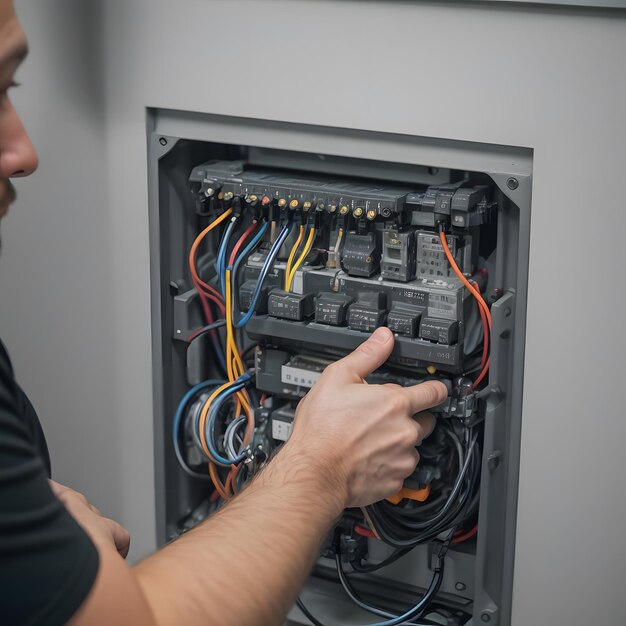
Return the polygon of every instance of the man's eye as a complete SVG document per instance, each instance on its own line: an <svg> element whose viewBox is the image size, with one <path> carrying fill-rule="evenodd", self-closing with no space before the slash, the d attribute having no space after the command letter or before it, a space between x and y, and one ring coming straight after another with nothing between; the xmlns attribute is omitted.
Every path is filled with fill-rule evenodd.
<svg viewBox="0 0 626 626"><path fill-rule="evenodd" d="M16 88L21 86L21 83L19 83L15 81L11 81L10 85L9 85L8 89Z"/></svg>

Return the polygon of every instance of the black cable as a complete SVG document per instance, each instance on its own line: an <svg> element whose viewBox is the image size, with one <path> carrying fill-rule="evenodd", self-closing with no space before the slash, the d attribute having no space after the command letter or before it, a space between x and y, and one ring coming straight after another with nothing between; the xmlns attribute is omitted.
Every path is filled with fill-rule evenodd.
<svg viewBox="0 0 626 626"><path fill-rule="evenodd" d="M303 603L299 596L296 600L296 604L300 610L314 626L326 626L314 617Z"/></svg>
<svg viewBox="0 0 626 626"><path fill-rule="evenodd" d="M457 451L459 469L453 485L443 505L436 514L423 517L421 507L412 508L411 505L404 507L383 502L368 507L367 511L375 530L382 540L397 548L401 548L425 543L434 539L442 532L460 526L472 512L479 472L477 433L472 436L470 442L463 445L452 427L446 427L446 433L453 443ZM464 434L469 435L469 429Z"/></svg>
<svg viewBox="0 0 626 626"><path fill-rule="evenodd" d="M362 600L358 595L356 591L350 582L343 568L340 553L335 553L335 562L338 576L344 590L350 599L359 607L380 617L389 618L396 618L398 615L377 607ZM421 613L414 617L419 618L427 610L428 606L424 606ZM413 622L406 622L407 626L424 626Z"/></svg>

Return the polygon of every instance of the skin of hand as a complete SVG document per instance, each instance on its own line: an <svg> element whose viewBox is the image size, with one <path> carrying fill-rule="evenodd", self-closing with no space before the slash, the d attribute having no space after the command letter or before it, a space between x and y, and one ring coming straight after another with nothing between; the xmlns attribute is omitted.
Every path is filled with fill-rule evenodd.
<svg viewBox="0 0 626 626"><path fill-rule="evenodd" d="M48 480L52 491L88 535L97 547L115 548L119 555L126 559L130 546L130 534L126 529L114 520L104 517L99 509L90 503L84 495L53 480Z"/></svg>
<svg viewBox="0 0 626 626"><path fill-rule="evenodd" d="M391 353L394 343L393 335L388 328L378 328L371 337L351 354L327 367L317 383L297 407L293 433L286 447L310 459L312 463L321 463L328 468L338 492L345 492L344 507L365 506L398 492L407 476L411 475L420 459L415 446L432 433L435 423L433 416L423 411L443 402L447 395L446 387L438 381L429 381L414 387L403 388L398 385L367 385L363 379L384 363Z"/></svg>

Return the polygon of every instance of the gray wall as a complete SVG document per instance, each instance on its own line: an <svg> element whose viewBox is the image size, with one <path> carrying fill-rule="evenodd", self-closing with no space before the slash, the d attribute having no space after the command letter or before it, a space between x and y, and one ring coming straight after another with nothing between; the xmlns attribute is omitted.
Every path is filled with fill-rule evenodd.
<svg viewBox="0 0 626 626"><path fill-rule="evenodd" d="M535 162L521 474L513 616L513 626L620 624L621 581L626 577L626 543L623 539L626 422L623 415L621 382L626 341L623 325L623 236L626 219L621 192L626 146L626 21L624 14L491 3L299 0L161 2L104 2L102 20L77 0L53 11L44 0L19 3L34 52L22 76L26 83L18 97L43 156L41 173L27 185L4 230L6 251L0 267L0 329L12 351L20 375L44 417L60 479L76 485L128 525L135 536L135 558L145 553L154 542L145 119L145 106L153 106L533 147ZM243 84L257 91L254 97L240 96ZM104 30L104 46L98 46L98 27Z"/></svg>
<svg viewBox="0 0 626 626"><path fill-rule="evenodd" d="M11 93L40 154L40 168L34 178L17 181L18 201L2 225L3 252L0 264L0 332L12 356L19 379L40 414L51 451L54 478L86 493L108 515L122 520L135 530L133 541L142 553L148 550L154 537L151 520L150 405L147 379L126 371L143 398L144 439L147 458L138 467L122 448L129 437L125 422L133 424L132 408L127 409L118 390L118 381L126 356L116 341L116 279L114 257L119 254L133 263L144 263L145 252L132 259L119 245L108 201L106 110L101 34L102 16L98 4L76 0L32 1L15 3L30 41L31 55L16 77L24 84ZM147 347L148 321L144 312L139 338ZM144 370L150 354L146 346Z"/></svg>

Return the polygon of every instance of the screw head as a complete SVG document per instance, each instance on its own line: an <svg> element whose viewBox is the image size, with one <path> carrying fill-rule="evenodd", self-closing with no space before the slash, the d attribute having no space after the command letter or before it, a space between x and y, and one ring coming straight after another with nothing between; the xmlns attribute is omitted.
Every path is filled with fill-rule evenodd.
<svg viewBox="0 0 626 626"><path fill-rule="evenodd" d="M286 206L287 202L285 198L280 198L277 203L279 207L283 207Z"/></svg>
<svg viewBox="0 0 626 626"><path fill-rule="evenodd" d="M490 621L491 619L491 617L489 613L484 612L484 613L481 614L481 621L485 622L486 623Z"/></svg>
<svg viewBox="0 0 626 626"><path fill-rule="evenodd" d="M164 137L160 137L159 140L160 145L165 146L166 146L168 142L166 138Z"/></svg>
<svg viewBox="0 0 626 626"><path fill-rule="evenodd" d="M358 218L362 216L364 212L363 208L359 207L356 207L353 212L354 217L356 217Z"/></svg>
<svg viewBox="0 0 626 626"><path fill-rule="evenodd" d="M512 190L516 190L519 186L519 182L516 178L512 177L509 177L507 181L507 187Z"/></svg>
<svg viewBox="0 0 626 626"><path fill-rule="evenodd" d="M303 209L305 212L310 210L312 203L309 201L305 201L303 204Z"/></svg>
<svg viewBox="0 0 626 626"><path fill-rule="evenodd" d="M462 582L460 581L455 584L455 589L459 591L463 591L466 589L466 585Z"/></svg>
<svg viewBox="0 0 626 626"><path fill-rule="evenodd" d="M371 209L367 211L367 218L370 220L372 220L376 218L376 211L372 209Z"/></svg>
<svg viewBox="0 0 626 626"><path fill-rule="evenodd" d="M289 207L292 209L296 209L299 205L299 201L296 199L292 199L289 204Z"/></svg>
<svg viewBox="0 0 626 626"><path fill-rule="evenodd" d="M346 205L342 205L339 211L341 215L346 215L349 211L349 207Z"/></svg>

